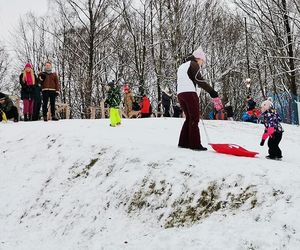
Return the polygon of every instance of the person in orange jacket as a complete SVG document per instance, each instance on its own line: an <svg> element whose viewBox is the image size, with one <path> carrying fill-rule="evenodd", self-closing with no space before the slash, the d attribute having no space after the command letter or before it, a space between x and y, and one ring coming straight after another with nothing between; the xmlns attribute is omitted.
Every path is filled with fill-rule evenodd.
<svg viewBox="0 0 300 250"><path fill-rule="evenodd" d="M143 95L143 97L140 107L141 105L141 118L143 118L150 117L151 115L151 106L149 98L145 95Z"/></svg>

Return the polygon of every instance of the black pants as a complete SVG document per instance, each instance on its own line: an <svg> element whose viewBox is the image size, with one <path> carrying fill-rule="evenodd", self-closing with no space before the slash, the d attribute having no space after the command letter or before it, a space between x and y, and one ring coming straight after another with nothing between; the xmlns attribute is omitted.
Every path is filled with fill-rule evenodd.
<svg viewBox="0 0 300 250"><path fill-rule="evenodd" d="M282 157L282 153L280 147L279 149L279 144L282 138L282 132L276 132L272 135L273 136L269 138L268 142L269 152L269 156L273 158L278 157L276 158L280 158Z"/></svg>
<svg viewBox="0 0 300 250"><path fill-rule="evenodd" d="M17 107L15 106L13 106L10 110L5 112L7 119L14 119L15 123L16 122L19 120L19 116Z"/></svg>
<svg viewBox="0 0 300 250"><path fill-rule="evenodd" d="M164 117L170 117L170 105L165 105L163 106L164 110Z"/></svg>
<svg viewBox="0 0 300 250"><path fill-rule="evenodd" d="M35 121L39 120L40 116L41 100L35 100L34 103L33 111L33 115L32 120Z"/></svg>
<svg viewBox="0 0 300 250"><path fill-rule="evenodd" d="M47 117L48 107L48 102L50 98L51 117L55 117L55 107L56 91L48 90L46 90L42 92L43 98L43 117Z"/></svg>

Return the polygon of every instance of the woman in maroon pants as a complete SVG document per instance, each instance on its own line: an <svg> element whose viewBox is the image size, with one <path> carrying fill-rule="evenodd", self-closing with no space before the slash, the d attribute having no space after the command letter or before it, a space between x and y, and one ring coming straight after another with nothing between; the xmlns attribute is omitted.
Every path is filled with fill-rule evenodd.
<svg viewBox="0 0 300 250"><path fill-rule="evenodd" d="M208 149L202 146L200 137L200 133L198 125L200 117L200 113L199 98L196 91L196 86L200 87L210 94L213 99L214 106L217 111L221 110L223 106L218 94L203 78L200 72L200 67L205 63L206 59L205 54L200 46L198 49L194 51L192 55L188 58L187 62L183 63L178 69L177 74L177 91L178 99L182 109L185 113L186 119L183 125L180 136L178 146L184 148L188 148L194 150L202 151L206 151Z"/></svg>

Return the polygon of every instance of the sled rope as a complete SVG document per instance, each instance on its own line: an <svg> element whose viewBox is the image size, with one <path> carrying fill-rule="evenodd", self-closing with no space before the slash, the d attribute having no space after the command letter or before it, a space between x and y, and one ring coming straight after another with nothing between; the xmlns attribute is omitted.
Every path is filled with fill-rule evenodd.
<svg viewBox="0 0 300 250"><path fill-rule="evenodd" d="M204 123L204 121L202 117L202 114L200 117L203 127L205 134L208 144L210 144L210 140L206 127Z"/></svg>

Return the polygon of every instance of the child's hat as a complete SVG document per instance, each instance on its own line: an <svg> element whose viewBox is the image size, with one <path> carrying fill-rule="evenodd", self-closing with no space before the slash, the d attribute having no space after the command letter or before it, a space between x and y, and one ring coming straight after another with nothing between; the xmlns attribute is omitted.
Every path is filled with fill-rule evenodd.
<svg viewBox="0 0 300 250"><path fill-rule="evenodd" d="M264 100L266 101L263 101L261 105L261 109L262 113L263 113L268 110L272 108L273 107L273 103L269 100Z"/></svg>
<svg viewBox="0 0 300 250"><path fill-rule="evenodd" d="M124 87L124 92L129 91L129 86L126 84Z"/></svg>

